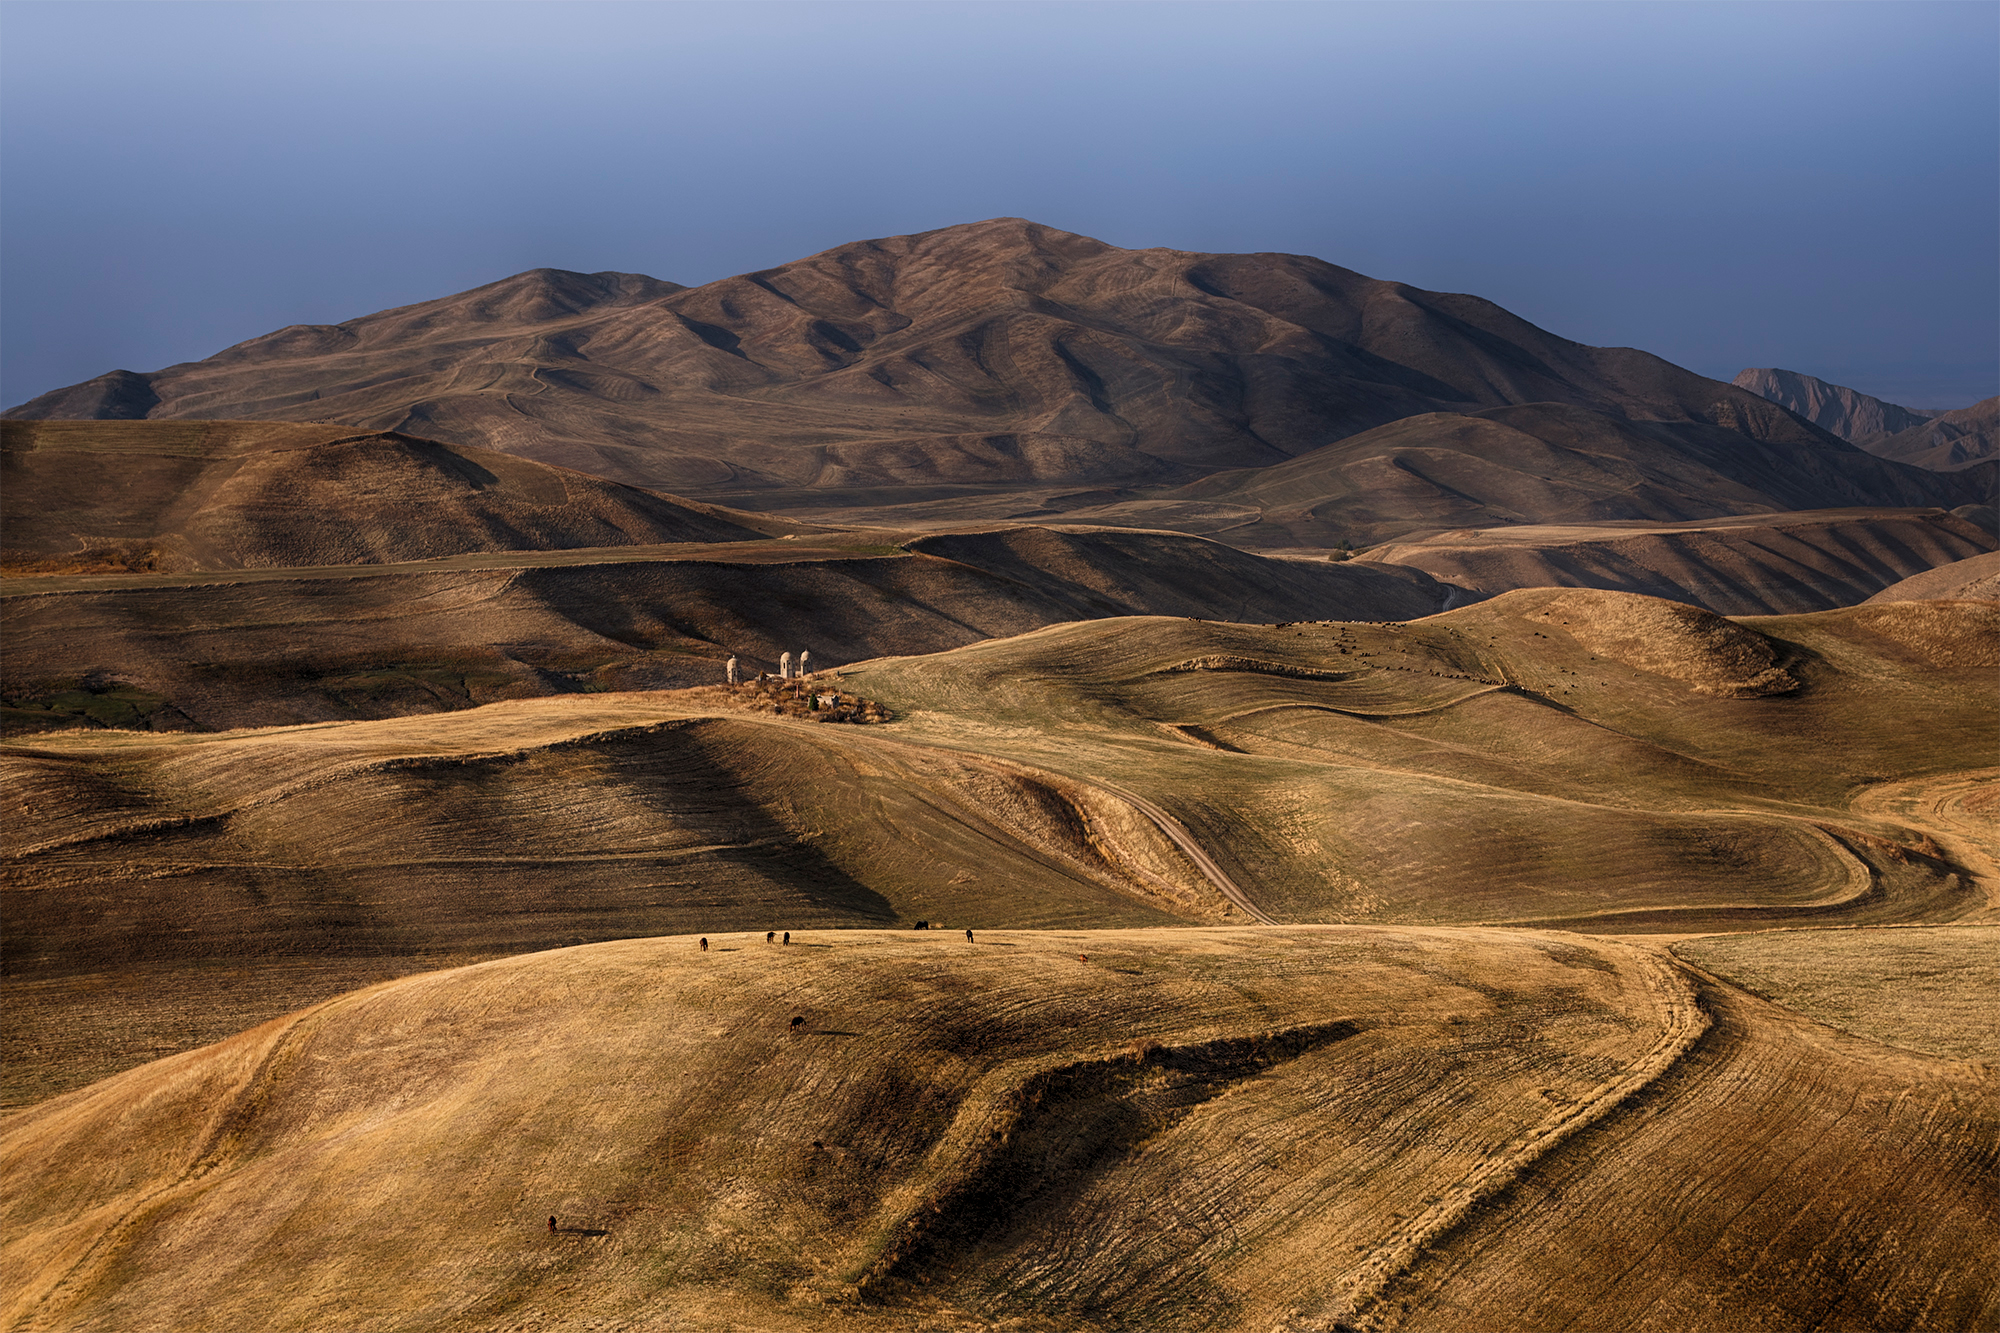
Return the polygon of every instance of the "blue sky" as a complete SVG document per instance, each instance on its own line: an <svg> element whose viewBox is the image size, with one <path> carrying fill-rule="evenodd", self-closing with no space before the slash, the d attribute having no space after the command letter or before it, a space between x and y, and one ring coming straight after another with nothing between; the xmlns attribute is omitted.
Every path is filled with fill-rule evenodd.
<svg viewBox="0 0 2000 1333"><path fill-rule="evenodd" d="M295 322L332 322L461 290L534 266L635 271L694 284L856 240L1014 214L1125 245L1312 254L1378 277L1485 296L1556 332L1588 343L1639 346L1718 378L1751 364L1803 370L1913 406L1959 406L2000 391L2000 6L1987 3L886 3L11 3L0 11L0 392L6 405L113 368L153 370Z"/></svg>

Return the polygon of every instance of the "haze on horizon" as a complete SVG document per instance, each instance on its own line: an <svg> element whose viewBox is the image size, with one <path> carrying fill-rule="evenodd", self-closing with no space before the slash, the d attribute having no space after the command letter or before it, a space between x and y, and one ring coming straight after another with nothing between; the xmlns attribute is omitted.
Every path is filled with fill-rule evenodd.
<svg viewBox="0 0 2000 1333"><path fill-rule="evenodd" d="M0 146L5 405L116 368L151 371L293 323L333 322L458 291L534 267L632 271L693 285L865 238L1014 214L1130 247L1307 253L1374 276L1486 297L1570 339L1643 348L1720 380L1747 366L1783 366L1913 407L1960 407L2000 390L1995 233L2000 227L2000 10L1985 4L819 4L8 4L4 14Z"/></svg>

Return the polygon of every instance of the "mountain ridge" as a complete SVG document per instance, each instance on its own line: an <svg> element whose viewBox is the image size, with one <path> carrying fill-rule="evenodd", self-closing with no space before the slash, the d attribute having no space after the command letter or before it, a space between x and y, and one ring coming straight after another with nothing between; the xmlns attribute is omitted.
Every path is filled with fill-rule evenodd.
<svg viewBox="0 0 2000 1333"><path fill-rule="evenodd" d="M1749 368L1738 373L1731 383L1781 405L1844 440L1858 445L1918 426L1942 413L1903 407L1844 386L1798 372L1774 368Z"/></svg>
<svg viewBox="0 0 2000 1333"><path fill-rule="evenodd" d="M1222 468L1267 465L1407 416L1557 400L1626 419L1700 422L1763 440L1840 447L1833 437L1765 399L1632 349L1587 347L1544 331L1487 300L1379 280L1307 256L1130 250L1019 219L997 220L851 243L797 261L689 288L638 275L536 269L463 293L329 325L288 327L147 375L119 371L45 394L4 414L33 420L68 415L330 420L514 453L653 489L751 496L868 487L1183 483Z"/></svg>

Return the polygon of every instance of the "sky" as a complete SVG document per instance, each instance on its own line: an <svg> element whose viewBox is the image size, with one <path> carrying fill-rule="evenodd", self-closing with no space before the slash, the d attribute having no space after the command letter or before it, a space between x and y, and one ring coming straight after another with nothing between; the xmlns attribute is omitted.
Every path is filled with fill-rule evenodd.
<svg viewBox="0 0 2000 1333"><path fill-rule="evenodd" d="M641 272L691 285L785 262L844 242L1014 215L1132 247L1307 253L1376 277L1486 297L1554 332L1589 344L1637 346L1719 379L1752 365L1797 369L1913 407L1961 407L2000 389L2000 4L1900 2L1548 3L731 3L51 3L0 4L0 401L8 405L115 368L152 371L294 323L327 323L450 294L533 267Z"/></svg>

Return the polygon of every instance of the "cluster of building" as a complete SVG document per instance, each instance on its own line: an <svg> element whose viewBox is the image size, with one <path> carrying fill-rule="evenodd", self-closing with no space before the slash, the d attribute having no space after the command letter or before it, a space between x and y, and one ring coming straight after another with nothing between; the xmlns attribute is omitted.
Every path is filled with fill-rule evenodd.
<svg viewBox="0 0 2000 1333"><path fill-rule="evenodd" d="M810 664L810 650L800 650L795 665L793 656L789 651L781 654L779 661L779 677L785 680L805 680L813 673ZM726 662L726 680L729 685L742 684L743 677L738 657L732 655Z"/></svg>

